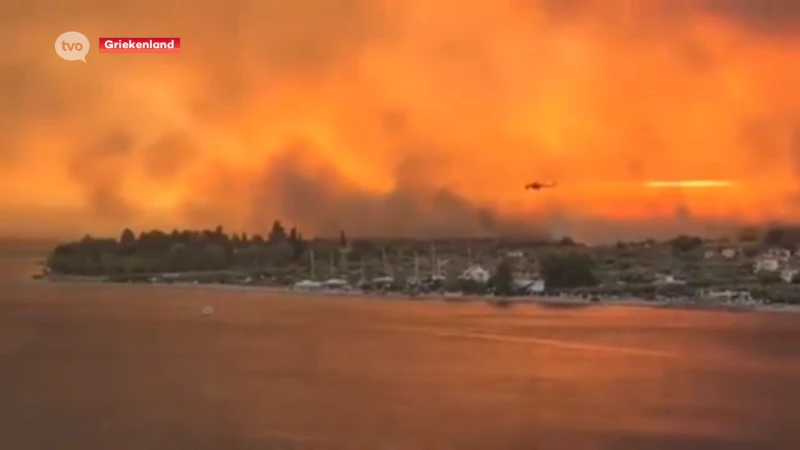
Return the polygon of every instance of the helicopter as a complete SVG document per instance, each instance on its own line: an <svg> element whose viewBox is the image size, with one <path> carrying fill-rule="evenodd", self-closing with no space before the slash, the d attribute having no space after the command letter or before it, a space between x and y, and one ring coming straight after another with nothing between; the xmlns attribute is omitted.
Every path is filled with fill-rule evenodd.
<svg viewBox="0 0 800 450"><path fill-rule="evenodd" d="M528 190L535 190L537 191L543 189L556 187L556 183L544 183L540 182L536 181L538 182L533 182L525 185L525 189Z"/></svg>

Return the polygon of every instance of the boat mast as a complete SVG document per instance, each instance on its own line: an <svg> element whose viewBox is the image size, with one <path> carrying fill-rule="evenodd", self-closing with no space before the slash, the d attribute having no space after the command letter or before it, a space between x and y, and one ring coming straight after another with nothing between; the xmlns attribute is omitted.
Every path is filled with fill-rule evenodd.
<svg viewBox="0 0 800 450"><path fill-rule="evenodd" d="M309 253L310 263L310 275L312 280L316 280L315 263L315 256L313 248Z"/></svg>
<svg viewBox="0 0 800 450"><path fill-rule="evenodd" d="M439 271L438 262L436 254L436 250L435 243L431 243L431 254L432 274L433 276L437 276Z"/></svg>
<svg viewBox="0 0 800 450"><path fill-rule="evenodd" d="M350 275L349 270L347 258L347 252L346 248L341 248L339 255L340 255L339 266L340 273L344 279L348 279Z"/></svg>
<svg viewBox="0 0 800 450"><path fill-rule="evenodd" d="M391 265L389 264L387 254L385 248L386 247L382 247L382 261L384 269L385 274L388 276L393 276Z"/></svg>

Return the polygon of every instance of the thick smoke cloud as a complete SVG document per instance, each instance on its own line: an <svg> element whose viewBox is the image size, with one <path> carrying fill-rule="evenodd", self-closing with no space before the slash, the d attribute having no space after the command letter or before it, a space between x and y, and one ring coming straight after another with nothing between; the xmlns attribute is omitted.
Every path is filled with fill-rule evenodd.
<svg viewBox="0 0 800 450"><path fill-rule="evenodd" d="M114 131L106 135L102 136L83 149L79 149L73 153L69 166L69 172L73 180L86 190L82 193L89 199L90 204L98 215L117 217L121 219L126 219L130 217L132 208L120 192L120 182L124 179L127 169L126 164L134 148L135 142L133 137L123 132Z"/></svg>
<svg viewBox="0 0 800 450"><path fill-rule="evenodd" d="M272 161L264 178L265 187L258 191L272 194L262 202L276 204L282 216L291 217L300 222L316 224L319 231L332 236L340 229L351 230L357 234L376 236L531 236L545 231L533 224L500 215L489 206L477 206L445 187L420 185L420 176L437 177L429 170L436 164L424 159L409 159L401 162L395 170L396 187L388 192L376 194L360 190L324 167L316 171L304 169L295 152L286 152ZM262 228L266 228L268 218L256 216L255 220ZM256 204L252 210L259 212Z"/></svg>
<svg viewBox="0 0 800 450"><path fill-rule="evenodd" d="M123 227L225 226L230 229L263 232L277 216L312 233L333 234L340 228L362 235L571 235L586 239L660 236L677 232L722 233L742 222L797 219L800 212L797 192L800 114L800 52L797 2L728 0L611 2L599 0L444 1L300 0L241 0L218 5L179 0L128 2L81 0L66 7L51 0L36 0L0 7L0 37L8 44L0 72L0 211L7 218L0 234L64 234L78 231L111 232ZM184 49L177 55L100 55L93 48L86 64L60 61L53 52L53 39L66 30L82 31L95 43L100 36L181 36ZM741 180L743 186L727 190L657 191L640 187L643 180L723 178ZM520 189L532 179L559 180L559 190L534 194Z"/></svg>
<svg viewBox="0 0 800 450"><path fill-rule="evenodd" d="M759 33L774 34L782 34L787 33L796 36L800 36L800 3L793 0L704 0L704 5L709 12L720 15L726 18L735 20Z"/></svg>

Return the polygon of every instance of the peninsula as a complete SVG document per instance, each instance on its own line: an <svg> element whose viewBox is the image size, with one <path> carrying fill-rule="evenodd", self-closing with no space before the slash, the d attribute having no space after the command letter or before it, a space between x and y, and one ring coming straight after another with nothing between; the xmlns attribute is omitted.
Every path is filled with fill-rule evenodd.
<svg viewBox="0 0 800 450"><path fill-rule="evenodd" d="M773 228L726 239L708 239L682 235L666 241L651 240L587 246L567 238L554 241L503 238L397 239L348 238L344 229L337 238L307 238L296 228L288 228L277 220L266 234L226 233L221 226L211 230L144 231L138 234L127 228L116 238L85 237L81 240L59 244L49 253L42 278L54 280L87 279L115 282L178 283L208 283L319 289L475 294L514 295L567 295L599 300L607 298L736 300L742 302L800 304L800 255L796 250L800 234L794 227Z"/></svg>

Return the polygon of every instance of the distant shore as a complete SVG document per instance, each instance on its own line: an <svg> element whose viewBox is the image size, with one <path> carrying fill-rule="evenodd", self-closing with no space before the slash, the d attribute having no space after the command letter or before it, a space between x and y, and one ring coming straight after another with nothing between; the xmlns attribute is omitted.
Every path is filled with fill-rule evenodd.
<svg viewBox="0 0 800 450"><path fill-rule="evenodd" d="M207 290L256 293L263 293L298 296L315 296L401 300L412 301L480 302L507 305L523 305L528 304L548 308L620 307L741 312L761 312L800 313L800 305L752 303L742 304L730 302L691 299L671 300L649 300L633 297L622 299L617 298L594 301L585 298L566 296L524 296L500 297L489 295L469 295L456 292L411 294L399 292L372 292L349 289L299 289L287 286L249 285L242 284L177 282L173 283L127 283L107 282L106 277L84 276L50 275L37 280L32 280L33 283L123 286L134 286L142 288L196 290Z"/></svg>

